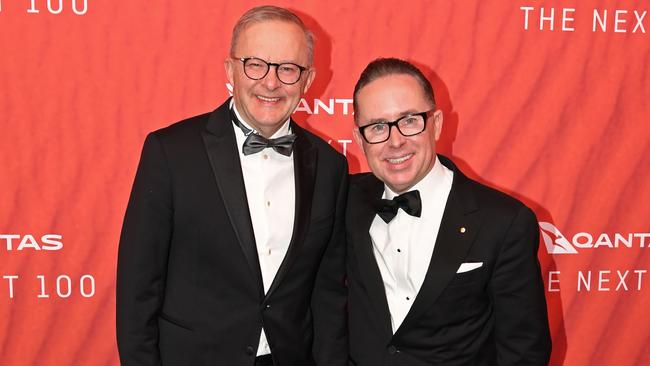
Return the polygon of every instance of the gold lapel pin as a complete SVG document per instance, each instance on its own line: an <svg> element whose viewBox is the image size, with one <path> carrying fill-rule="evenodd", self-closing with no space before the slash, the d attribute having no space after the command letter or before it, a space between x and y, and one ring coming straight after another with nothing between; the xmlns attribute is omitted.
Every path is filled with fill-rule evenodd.
<svg viewBox="0 0 650 366"><path fill-rule="evenodd" d="M462 227L459 229L460 233L465 233L466 232L466 228L464 227Z"/></svg>

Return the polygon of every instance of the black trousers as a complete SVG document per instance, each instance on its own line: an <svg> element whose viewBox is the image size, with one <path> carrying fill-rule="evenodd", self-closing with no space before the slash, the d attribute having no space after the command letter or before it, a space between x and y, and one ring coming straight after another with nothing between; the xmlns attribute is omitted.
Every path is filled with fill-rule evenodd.
<svg viewBox="0 0 650 366"><path fill-rule="evenodd" d="M260 356L256 357L254 366L274 366L273 360L271 355L262 355L264 356Z"/></svg>

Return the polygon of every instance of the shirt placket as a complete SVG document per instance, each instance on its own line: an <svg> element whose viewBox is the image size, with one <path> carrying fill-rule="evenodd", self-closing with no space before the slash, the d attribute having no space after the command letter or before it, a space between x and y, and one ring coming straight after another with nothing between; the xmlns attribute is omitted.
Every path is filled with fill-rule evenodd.
<svg viewBox="0 0 650 366"><path fill-rule="evenodd" d="M410 293L410 284L408 278L408 256L410 255L408 251L408 242L409 238L408 227L408 221L404 216L405 212L398 212L398 214L389 226L389 236L390 244L388 247L391 252L393 277L395 278L395 297L394 301L396 306L396 314L399 318L399 324L404 319L410 307L410 303L413 299Z"/></svg>

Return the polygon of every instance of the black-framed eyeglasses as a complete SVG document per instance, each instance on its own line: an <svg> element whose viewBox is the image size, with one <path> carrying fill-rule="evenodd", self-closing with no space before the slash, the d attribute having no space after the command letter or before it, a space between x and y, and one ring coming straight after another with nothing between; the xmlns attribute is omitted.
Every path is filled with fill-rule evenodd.
<svg viewBox="0 0 650 366"><path fill-rule="evenodd" d="M292 63L272 63L256 57L245 57L243 58L235 58L243 63L243 67L245 75L252 80L259 80L264 78L268 73L271 66L275 66L276 76L283 83L289 85L295 84L299 81L301 76L304 71L308 70L308 68Z"/></svg>
<svg viewBox="0 0 650 366"><path fill-rule="evenodd" d="M387 121L374 123L359 127L358 130L366 142L370 144L376 144L385 142L389 139L392 127L396 127L400 134L407 137L416 135L422 133L426 128L427 114L436 108L432 108L431 110L407 115L391 122Z"/></svg>

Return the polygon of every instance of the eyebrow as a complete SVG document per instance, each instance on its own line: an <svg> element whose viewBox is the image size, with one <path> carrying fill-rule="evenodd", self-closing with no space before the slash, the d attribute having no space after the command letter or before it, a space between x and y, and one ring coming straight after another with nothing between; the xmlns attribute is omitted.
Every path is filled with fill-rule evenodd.
<svg viewBox="0 0 650 366"><path fill-rule="evenodd" d="M409 109L398 114L398 116L396 120L398 120L406 116L415 114L420 112L413 109ZM379 123L383 123L390 122L386 119L382 118L374 118L376 119L371 119L366 125L374 124Z"/></svg>
<svg viewBox="0 0 650 366"><path fill-rule="evenodd" d="M251 55L252 56L245 56L241 58L254 58L265 61L265 62L269 63L273 63L282 64L289 63L297 65L302 66L301 64L295 61L288 60L274 61L276 62L270 61L262 57L255 56Z"/></svg>

